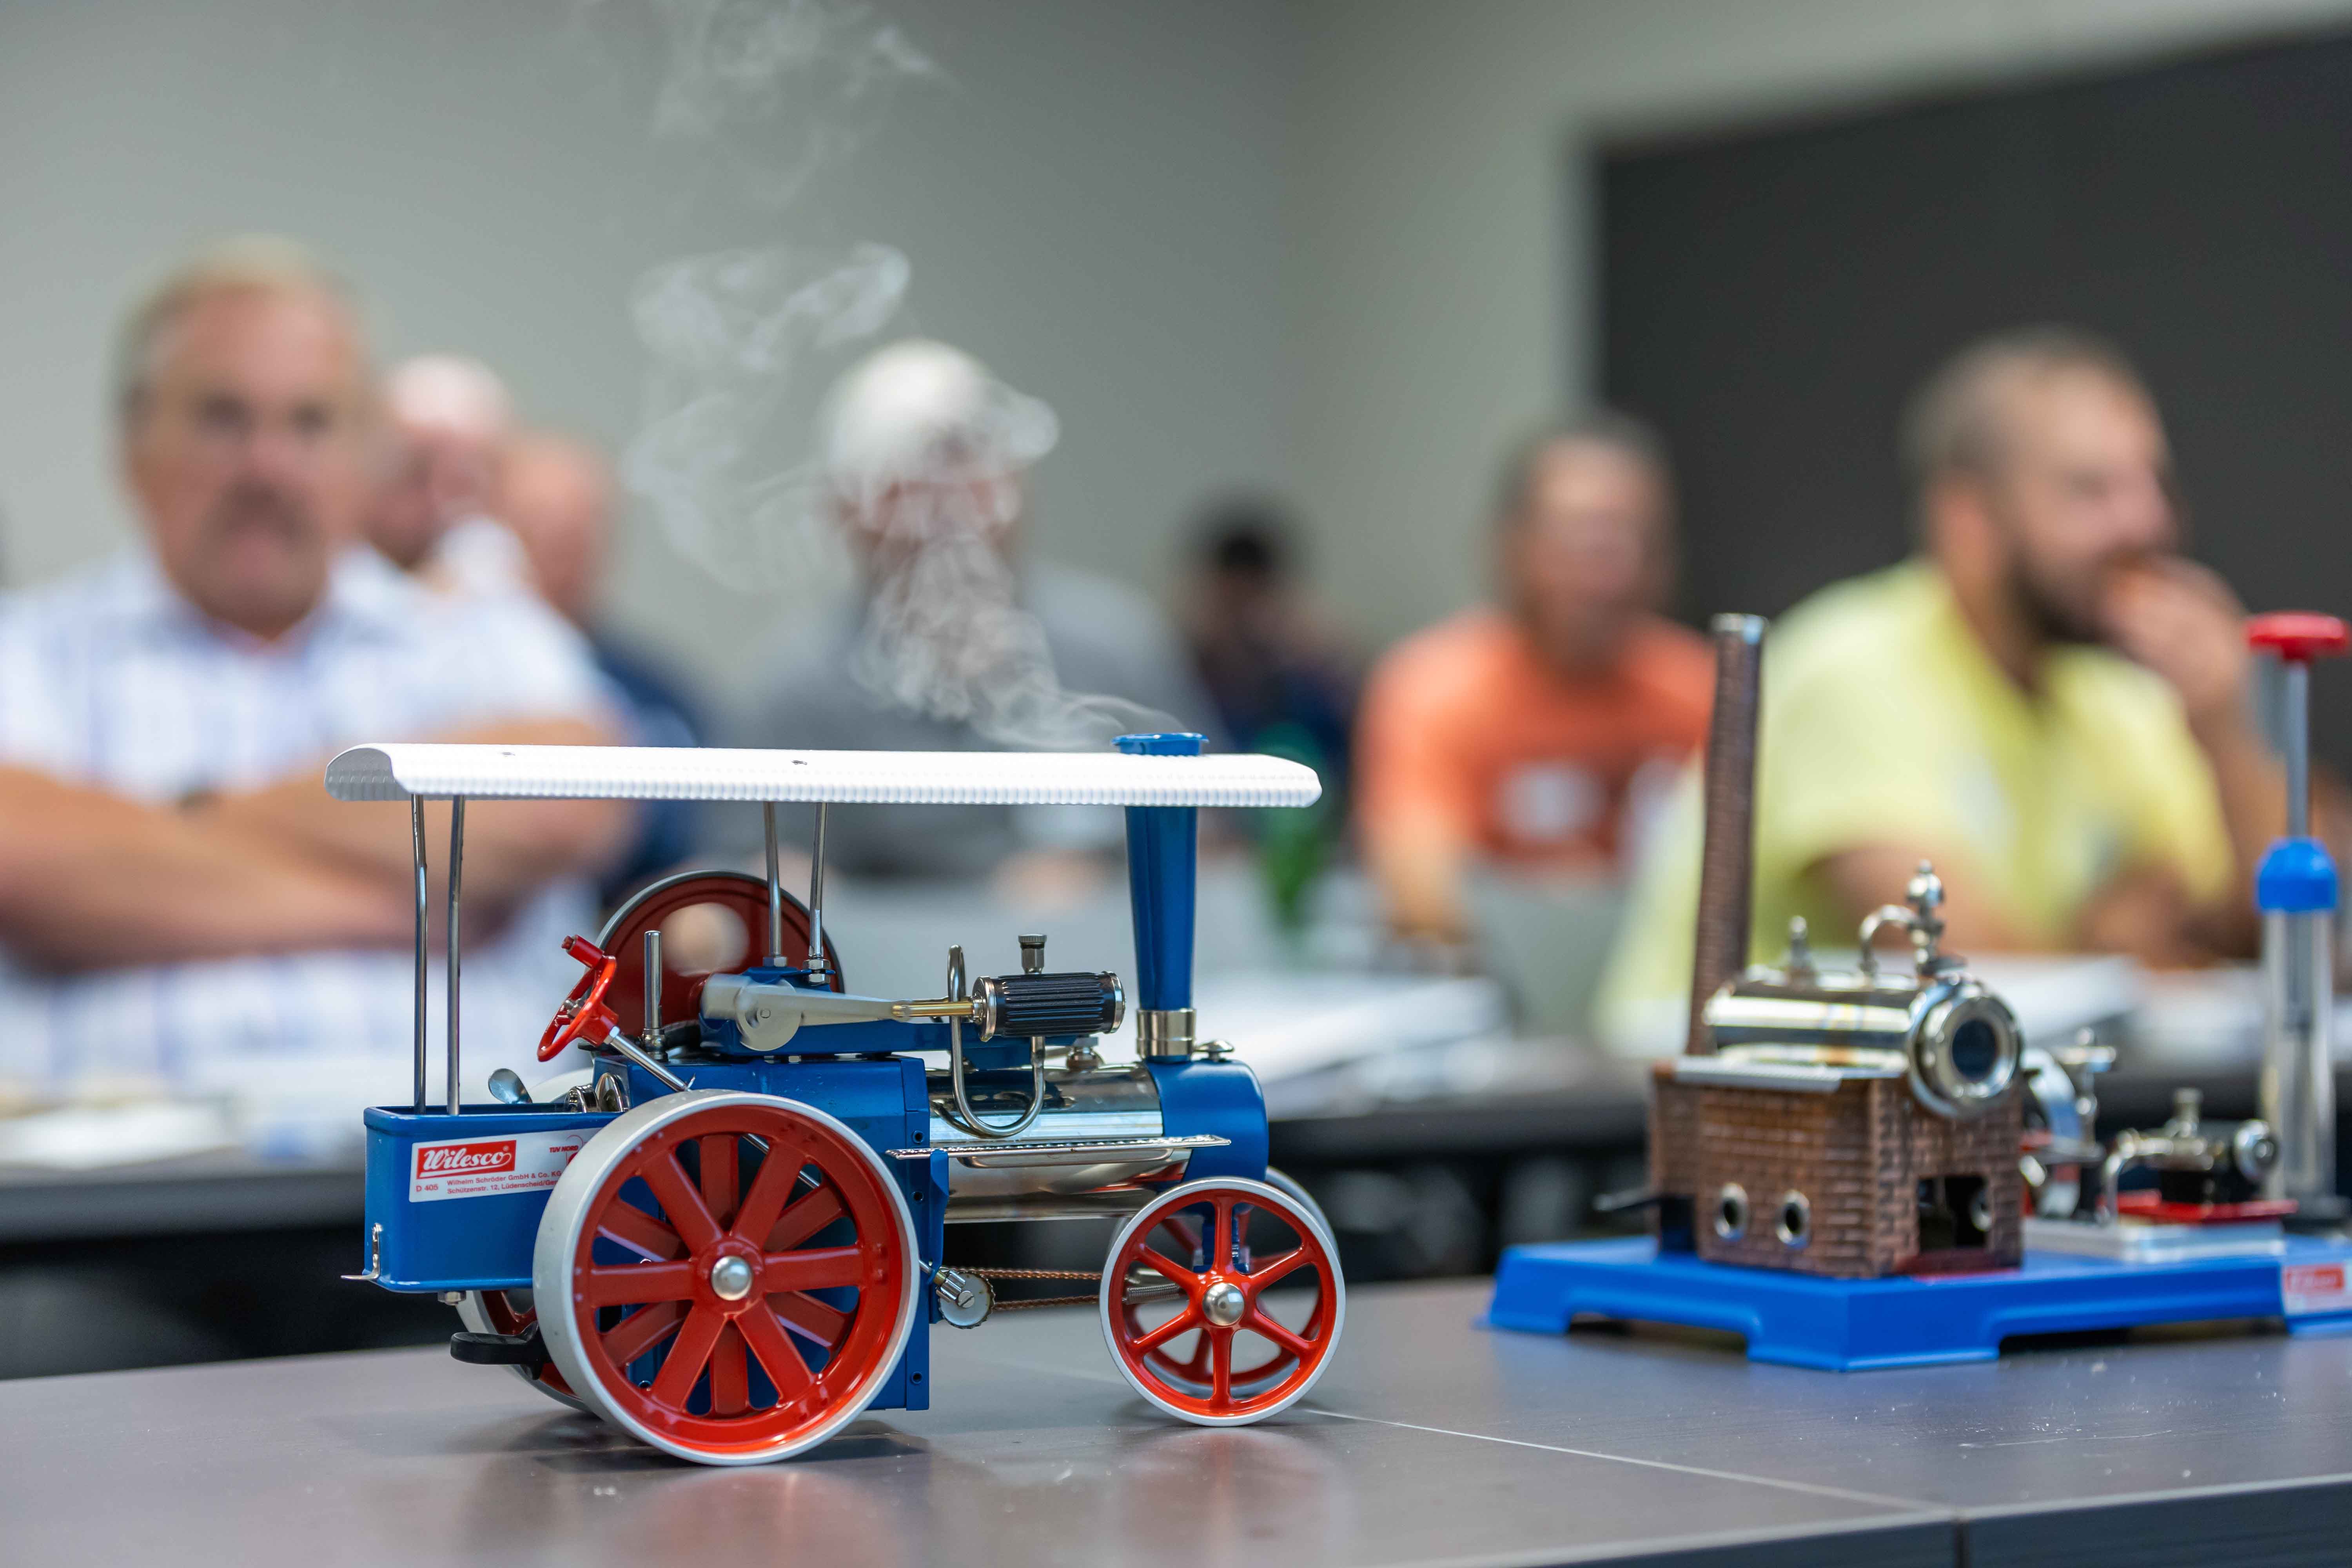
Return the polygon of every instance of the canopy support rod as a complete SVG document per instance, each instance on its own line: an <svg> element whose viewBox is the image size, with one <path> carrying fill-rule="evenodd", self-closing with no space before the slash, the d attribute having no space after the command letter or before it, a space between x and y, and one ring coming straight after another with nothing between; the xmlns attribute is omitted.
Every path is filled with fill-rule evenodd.
<svg viewBox="0 0 2352 1568"><path fill-rule="evenodd" d="M644 1000L644 1035L650 1046L658 1048L661 1043L664 1026L662 993L666 973L662 952L662 934L659 926L651 926L644 933L642 939L642 964Z"/></svg>
<svg viewBox="0 0 2352 1568"><path fill-rule="evenodd" d="M783 967L787 962L782 951L782 896L781 879L780 850L775 802L762 803L768 909L768 921L765 948L767 967Z"/></svg>
<svg viewBox="0 0 2352 1568"><path fill-rule="evenodd" d="M420 1115L427 1105L428 914L427 869L423 801L413 795L410 801L415 891L414 949L415 961L413 1024L414 1037L414 1109Z"/></svg>
<svg viewBox="0 0 2352 1568"><path fill-rule="evenodd" d="M453 796L446 899L446 1110L452 1116L461 1112L459 914L465 804L463 796Z"/></svg>
<svg viewBox="0 0 2352 1568"><path fill-rule="evenodd" d="M805 967L812 976L823 977L826 971L823 926L824 882L827 804L820 801L816 806L809 899L809 947Z"/></svg>

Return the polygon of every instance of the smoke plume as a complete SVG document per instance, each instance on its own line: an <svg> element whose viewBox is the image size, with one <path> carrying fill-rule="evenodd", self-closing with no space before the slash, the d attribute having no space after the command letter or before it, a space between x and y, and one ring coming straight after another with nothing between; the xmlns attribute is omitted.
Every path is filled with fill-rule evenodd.
<svg viewBox="0 0 2352 1568"><path fill-rule="evenodd" d="M867 359L836 391L826 411L826 470L833 506L855 534L868 592L851 674L878 702L962 724L998 744L1039 749L1097 749L1123 732L1175 728L1170 717L1121 699L1069 692L1063 688L1043 623L1023 607L1009 546L1021 520L1024 471L1050 450L1059 434L1052 409L1003 384L970 357L942 343L905 341Z"/></svg>
<svg viewBox="0 0 2352 1568"><path fill-rule="evenodd" d="M809 448L806 423L824 376L845 364L848 350L872 340L900 309L911 271L905 255L887 246L864 242L833 253L777 247L682 258L655 268L637 286L631 313L652 362L645 423L623 458L622 472L627 485L651 504L675 546L720 583L771 590L820 588L841 580L839 541L824 510L823 463Z"/></svg>
<svg viewBox="0 0 2352 1568"><path fill-rule="evenodd" d="M875 701L971 727L996 744L1047 749L1097 747L1122 731L1175 727L1175 721L1130 702L1064 690L1041 623L1024 608L1005 545L1018 519L1021 471L1052 447L1059 428L1050 407L990 379L960 415L881 458L818 449L818 394L892 332L906 302L912 270L907 256L885 243L751 246L676 259L650 270L634 290L632 318L650 360L643 427L621 461L625 482L648 503L675 547L722 584L807 601L847 581L849 529L868 597L851 670ZM650 116L656 138L685 146L738 197L772 215L793 214L873 135L898 89L945 76L898 26L852 0L655 0L668 54Z"/></svg>

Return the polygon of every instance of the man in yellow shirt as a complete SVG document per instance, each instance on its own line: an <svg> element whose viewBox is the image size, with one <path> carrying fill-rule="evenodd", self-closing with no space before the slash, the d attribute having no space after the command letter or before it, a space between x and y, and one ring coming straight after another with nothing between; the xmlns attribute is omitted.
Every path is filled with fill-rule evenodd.
<svg viewBox="0 0 2352 1568"><path fill-rule="evenodd" d="M2120 951L2162 964L2251 952L2257 936L2249 888L2263 849L2284 827L2283 777L2252 716L2242 608L2216 576L2179 557L2165 436L2148 390L2116 352L2079 332L2041 328L1995 336L1965 350L1927 384L1906 421L1906 456L1917 489L1920 554L1904 564L1826 589L1790 612L1767 638L1757 805L1755 956L1778 954L1793 915L1806 917L1818 944L1843 945L1866 910L1897 897L1917 859L1932 858L1947 886L1950 943L1958 951ZM1624 1044L1681 1037L1679 1020L1664 1029L1654 999L1686 995L1700 843L1695 780L1646 858L1602 999L1602 1031Z"/></svg>

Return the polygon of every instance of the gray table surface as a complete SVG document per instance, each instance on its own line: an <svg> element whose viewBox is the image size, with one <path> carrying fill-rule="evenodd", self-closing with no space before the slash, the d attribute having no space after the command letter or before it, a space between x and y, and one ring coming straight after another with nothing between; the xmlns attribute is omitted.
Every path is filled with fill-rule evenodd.
<svg viewBox="0 0 2352 1568"><path fill-rule="evenodd" d="M12 1563L712 1563L1213 1564L1733 1563L2235 1563L2342 1561L2352 1540L2352 1342L2263 1335L2029 1349L1981 1366L1841 1375L1748 1364L1725 1342L1589 1331L1554 1339L1475 1328L1486 1287L1471 1282L1358 1291L1339 1359L1307 1405L1255 1428L1209 1431L1174 1424L1140 1405L1111 1372L1090 1312L1012 1313L971 1334L935 1330L935 1408L878 1415L799 1462L744 1471L680 1466L551 1404L506 1374L414 1350L0 1384L0 1553Z"/></svg>

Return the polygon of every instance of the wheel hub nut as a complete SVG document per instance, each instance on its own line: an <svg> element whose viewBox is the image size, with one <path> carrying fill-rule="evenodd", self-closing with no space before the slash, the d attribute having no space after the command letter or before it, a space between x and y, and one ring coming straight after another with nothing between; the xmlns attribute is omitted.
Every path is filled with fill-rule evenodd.
<svg viewBox="0 0 2352 1568"><path fill-rule="evenodd" d="M1204 1293L1202 1300L1203 1313L1213 1324L1228 1328L1240 1321L1246 1305L1244 1293L1239 1287L1230 1282L1221 1281L1211 1286Z"/></svg>
<svg viewBox="0 0 2352 1568"><path fill-rule="evenodd" d="M713 1293L722 1300L731 1301L741 1300L750 1293L753 1283L753 1273L751 1264L740 1257L728 1255L712 1265L709 1275L709 1281Z"/></svg>

